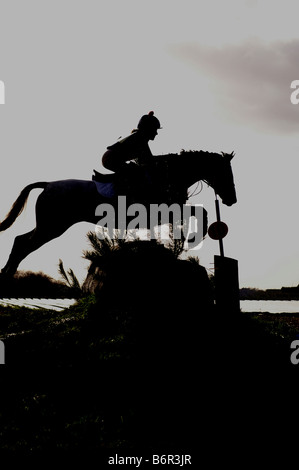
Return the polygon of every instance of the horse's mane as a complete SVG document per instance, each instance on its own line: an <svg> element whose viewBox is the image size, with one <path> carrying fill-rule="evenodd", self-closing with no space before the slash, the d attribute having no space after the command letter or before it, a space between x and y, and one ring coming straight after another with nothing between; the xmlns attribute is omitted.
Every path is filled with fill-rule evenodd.
<svg viewBox="0 0 299 470"><path fill-rule="evenodd" d="M161 184L167 181L171 182L170 187L176 188L181 187L181 193L187 195L187 189L191 186L190 179L196 174L198 177L198 181L201 180L211 184L210 178L207 176L212 172L215 167L216 161L220 163L225 161L222 154L200 150L187 150L182 149L179 153L173 153L157 156L154 157L155 164L157 172L161 177ZM184 181L187 184L181 186ZM199 169L195 172L196 166Z"/></svg>
<svg viewBox="0 0 299 470"><path fill-rule="evenodd" d="M154 156L154 160L157 172L161 176L160 183L162 187L169 184L168 189L169 194L175 194L180 200L185 201L188 197L188 185L181 185L182 181L183 181L182 177L184 170L185 165L184 164L188 163L188 157L190 158L192 156L197 158L197 153L200 159L200 153L206 153L201 151L189 150L190 151L181 150L180 153L172 153L161 155Z"/></svg>
<svg viewBox="0 0 299 470"><path fill-rule="evenodd" d="M195 156L199 158L203 158L207 157L211 158L220 157L221 159L222 155L218 153L205 151L201 150L186 150L182 149L179 153L174 153L159 155L154 157L156 161L157 165L159 162L163 164L171 163L176 161L179 163L183 161L188 157L192 156L194 157Z"/></svg>

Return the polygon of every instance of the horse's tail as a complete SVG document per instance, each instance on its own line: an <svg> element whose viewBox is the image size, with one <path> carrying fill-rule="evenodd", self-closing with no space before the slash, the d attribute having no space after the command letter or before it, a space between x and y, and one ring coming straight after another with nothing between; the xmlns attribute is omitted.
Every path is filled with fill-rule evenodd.
<svg viewBox="0 0 299 470"><path fill-rule="evenodd" d="M26 204L29 194L32 189L39 188L44 188L49 184L46 182L39 182L33 183L28 185L23 189L18 197L14 203L10 211L5 218L0 224L0 232L4 231L12 225L16 219L22 212Z"/></svg>

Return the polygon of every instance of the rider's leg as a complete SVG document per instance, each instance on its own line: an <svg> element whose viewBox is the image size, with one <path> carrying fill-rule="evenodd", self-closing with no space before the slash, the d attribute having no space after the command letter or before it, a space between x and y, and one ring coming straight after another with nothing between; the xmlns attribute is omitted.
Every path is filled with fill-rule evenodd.
<svg viewBox="0 0 299 470"><path fill-rule="evenodd" d="M105 168L111 171L116 172L118 171L120 165L119 164L117 160L117 157L114 151L112 150L108 150L103 154L102 159L102 163L104 167Z"/></svg>

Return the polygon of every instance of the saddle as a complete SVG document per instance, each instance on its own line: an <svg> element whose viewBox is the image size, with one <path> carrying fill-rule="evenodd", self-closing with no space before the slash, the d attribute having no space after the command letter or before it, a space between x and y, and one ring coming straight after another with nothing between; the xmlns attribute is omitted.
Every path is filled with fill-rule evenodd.
<svg viewBox="0 0 299 470"><path fill-rule="evenodd" d="M94 171L94 175L92 175L92 179L94 182L96 186L98 193L102 196L106 198L112 198L116 196L117 194L115 180L115 174L103 174L95 170Z"/></svg>
<svg viewBox="0 0 299 470"><path fill-rule="evenodd" d="M92 180L96 182L105 183L115 183L115 173L111 174L103 174L97 171L98 170L92 170L94 171L94 175L92 175Z"/></svg>
<svg viewBox="0 0 299 470"><path fill-rule="evenodd" d="M126 179L130 178L132 181L142 174L138 171L138 167L137 165L133 163L129 163L129 164L124 165L119 172L115 173L107 174L103 174L94 169L94 175L92 176L92 180L96 182L105 183L115 183L125 177Z"/></svg>
<svg viewBox="0 0 299 470"><path fill-rule="evenodd" d="M92 175L92 179L95 183L98 191L101 195L107 198L112 198L118 195L125 194L129 196L135 195L140 195L147 190L147 186L149 185L148 176L146 173L141 173L139 168L134 163L126 165L126 171L124 172L124 168L119 173L107 174L103 174L94 169L94 175Z"/></svg>

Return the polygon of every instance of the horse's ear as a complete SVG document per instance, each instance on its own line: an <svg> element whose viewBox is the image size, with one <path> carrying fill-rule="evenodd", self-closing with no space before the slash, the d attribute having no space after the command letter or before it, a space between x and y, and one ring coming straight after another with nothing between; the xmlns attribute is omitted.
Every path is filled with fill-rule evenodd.
<svg viewBox="0 0 299 470"><path fill-rule="evenodd" d="M233 160L232 159L235 155L234 151L233 150L230 154L222 152L223 157L229 161Z"/></svg>

